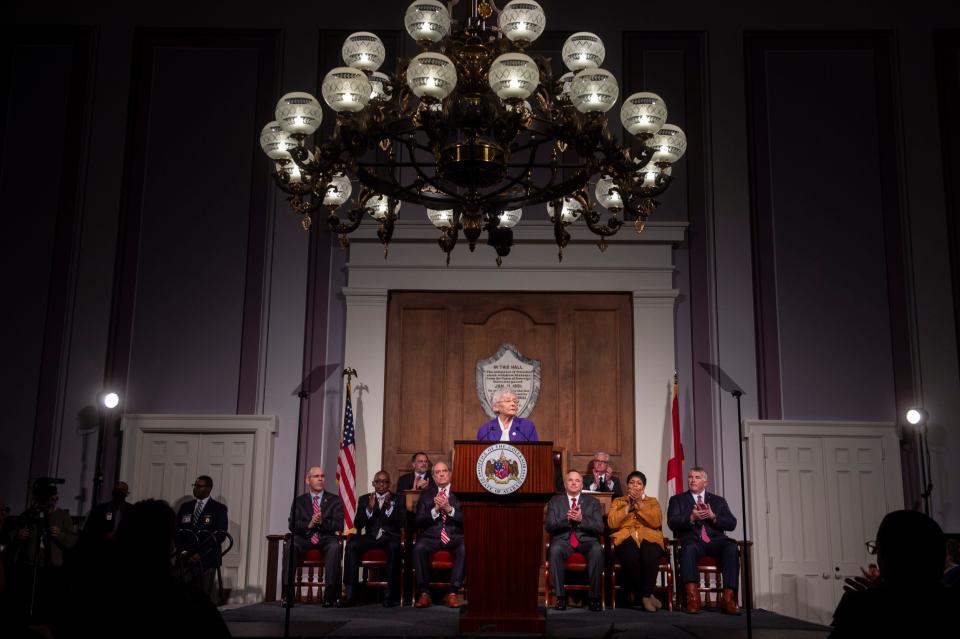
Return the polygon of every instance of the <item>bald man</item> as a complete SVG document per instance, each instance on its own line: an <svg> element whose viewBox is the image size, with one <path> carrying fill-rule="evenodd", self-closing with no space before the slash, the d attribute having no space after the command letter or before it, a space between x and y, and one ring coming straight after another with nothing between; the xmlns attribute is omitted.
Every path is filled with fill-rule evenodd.
<svg viewBox="0 0 960 639"><path fill-rule="evenodd" d="M289 518L289 529L293 531L294 565L303 554L312 549L319 549L325 558L324 571L324 580L327 585L324 592L323 607L334 606L339 599L341 575L341 557L342 553L337 534L343 531L344 522L342 501L339 496L324 490L325 484L325 473L320 467L311 467L308 471L305 480L308 491L294 499ZM284 605L292 606L293 602L288 596L289 543L285 543L283 552L282 577L284 588Z"/></svg>

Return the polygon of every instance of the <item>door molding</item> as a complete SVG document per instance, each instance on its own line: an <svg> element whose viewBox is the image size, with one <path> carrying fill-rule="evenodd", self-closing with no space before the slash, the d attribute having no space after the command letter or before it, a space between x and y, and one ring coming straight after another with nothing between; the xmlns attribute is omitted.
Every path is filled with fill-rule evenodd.
<svg viewBox="0 0 960 639"><path fill-rule="evenodd" d="M774 609L769 605L776 602L776 593L772 592L770 542L772 533L767 520L767 486L765 480L765 454L767 437L852 438L878 439L882 447L882 476L891 479L889 486L878 488L886 498L887 512L903 507L903 484L901 480L900 437L896 424L884 422L843 422L784 420L749 420L744 422L744 436L746 448L746 481L747 497L750 507L749 532L754 543L753 579L756 589L754 600L760 608Z"/></svg>
<svg viewBox="0 0 960 639"><path fill-rule="evenodd" d="M267 578L267 543L272 467L274 439L277 429L278 420L276 416L256 415L182 415L131 414L122 416L121 427L123 437L119 476L127 477L131 492L136 495L143 495L137 485L135 466L140 458L145 433L190 433L201 434L250 433L254 434L253 468L250 491L250 516L248 530L243 531L246 536L247 557L241 557L240 564L246 567L246 583L238 583L235 591L240 594L240 603L251 603L262 600Z"/></svg>

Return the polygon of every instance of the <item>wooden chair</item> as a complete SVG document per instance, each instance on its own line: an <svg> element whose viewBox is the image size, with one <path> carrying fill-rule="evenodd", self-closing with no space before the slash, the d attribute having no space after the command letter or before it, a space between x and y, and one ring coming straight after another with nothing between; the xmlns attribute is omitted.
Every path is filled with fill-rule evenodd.
<svg viewBox="0 0 960 639"><path fill-rule="evenodd" d="M587 570L587 559L585 555L579 552L574 552L567 559L564 566L565 572L564 587L567 592L573 591L588 592L590 588ZM549 542L546 546L547 553L544 560L545 598L546 607L550 607L555 603L555 594L549 566ZM602 567L600 579L601 584L600 601L605 602L605 571ZM582 575L585 583L572 583L565 577L571 573ZM603 539L600 540L602 548L604 544Z"/></svg>
<svg viewBox="0 0 960 639"><path fill-rule="evenodd" d="M660 558L657 583L654 589L654 594L664 602L668 611L673 611L675 590L674 579L674 574L669 546L668 547L668 552ZM616 609L616 599L617 591L622 590L621 586L617 584L617 577L622 567L619 561L615 559L611 573L613 594L611 604L614 610Z"/></svg>
<svg viewBox="0 0 960 639"><path fill-rule="evenodd" d="M387 552L382 549L375 548L366 551L361 558L360 565L361 576L360 583L366 590L367 586L381 588L385 592L389 586L388 577L389 565ZM400 589L401 587L401 593L393 593L399 596L398 599L402 602L402 597L403 587L401 578ZM402 573L402 545L401 548L401 555L398 559L401 563L401 575ZM371 580L371 571L375 572L375 578Z"/></svg>

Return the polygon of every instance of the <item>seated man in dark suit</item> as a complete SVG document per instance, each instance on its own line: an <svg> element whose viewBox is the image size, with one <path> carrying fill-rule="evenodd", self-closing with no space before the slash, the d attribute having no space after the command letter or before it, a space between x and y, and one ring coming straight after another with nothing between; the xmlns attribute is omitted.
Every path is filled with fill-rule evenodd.
<svg viewBox="0 0 960 639"><path fill-rule="evenodd" d="M416 509L416 525L420 529L414 550L417 585L420 595L415 604L419 608L429 607L432 602L428 586L431 572L430 559L433 552L444 550L450 552L454 559L450 580L450 591L444 600L446 605L457 609L460 605L457 595L463 583L465 556L463 537L463 516L459 500L452 493L450 484L451 474L449 466L444 462L437 462L433 469L433 477L435 484L427 488L420 494Z"/></svg>
<svg viewBox="0 0 960 639"><path fill-rule="evenodd" d="M310 549L319 549L324 555L324 580L326 584L323 607L333 606L339 598L341 571L340 567L342 554L339 538L344 526L343 503L339 496L324 490L326 473L319 467L311 467L306 475L307 492L295 498L292 505L288 523L293 534L293 565ZM283 550L282 577L284 588L284 605L292 606L289 569L290 542L286 542Z"/></svg>
<svg viewBox="0 0 960 639"><path fill-rule="evenodd" d="M605 452L600 452L596 453L592 463L591 472L583 477L583 482L584 490L599 492L611 492L614 498L623 496L623 491L619 478L615 477L609 463L609 455Z"/></svg>
<svg viewBox="0 0 960 639"><path fill-rule="evenodd" d="M346 599L341 606L348 607L356 605L358 595L356 587L361 559L366 551L373 549L381 549L386 552L388 559L388 587L384 603L385 608L399 605L400 597L401 533L405 524L405 508L402 495L390 494L390 475L381 469L374 477L373 482L374 491L358 499L358 508L354 522L357 533L348 543L345 550L344 584L346 588Z"/></svg>
<svg viewBox="0 0 960 639"><path fill-rule="evenodd" d="M567 610L567 600L565 592L565 562L576 551L586 556L589 585L589 610L601 611L600 600L603 554L599 540L604 528L602 507L596 498L582 493L583 479L578 471L568 471L565 480L565 493L552 497L547 506L545 527L551 537L548 555L548 560L557 599L555 610Z"/></svg>
<svg viewBox="0 0 960 639"><path fill-rule="evenodd" d="M432 482L429 457L423 452L416 452L411 458L411 462L412 472L403 475L398 479L397 492L402 495L406 490L422 490L428 487Z"/></svg>
<svg viewBox="0 0 960 639"><path fill-rule="evenodd" d="M199 563L200 573L196 583L210 598L215 605L219 605L219 589L215 587L216 572L221 563L221 543L228 528L228 507L210 497L213 486L213 479L206 475L199 475L193 485L193 499L182 504L177 515L177 526L179 531L189 531L194 534L177 533L176 540L178 551L189 554L189 561Z"/></svg>
<svg viewBox="0 0 960 639"><path fill-rule="evenodd" d="M700 611L700 599L697 587L699 582L698 561L704 555L716 558L720 564L724 586L720 604L721 611L728 614L740 614L735 595L739 582L739 555L736 541L726 536L725 531L732 531L736 526L737 522L723 497L707 492L708 478L706 471L697 465L688 472L688 491L671 497L668 506L668 524L680 546L679 564L681 580L685 585L687 603L686 612L693 614Z"/></svg>

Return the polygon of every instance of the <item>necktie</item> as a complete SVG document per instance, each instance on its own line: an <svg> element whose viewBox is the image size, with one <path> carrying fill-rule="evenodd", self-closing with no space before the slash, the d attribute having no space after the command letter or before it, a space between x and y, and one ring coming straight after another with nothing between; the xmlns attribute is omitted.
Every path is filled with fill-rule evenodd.
<svg viewBox="0 0 960 639"><path fill-rule="evenodd" d="M319 496L314 496L313 499L312 511L314 516L318 515L320 512L320 507ZM315 545L319 544L319 533L314 533L310 538L311 544Z"/></svg>
<svg viewBox="0 0 960 639"><path fill-rule="evenodd" d="M706 529L705 523L701 522L700 539L705 543L709 543L710 539ZM698 508L705 508L704 503L701 494L697 498L697 502Z"/></svg>
<svg viewBox="0 0 960 639"><path fill-rule="evenodd" d="M198 524L200 519L200 515L203 509L203 501L198 500L195 508L193 520L194 520L194 525Z"/></svg>
<svg viewBox="0 0 960 639"><path fill-rule="evenodd" d="M441 524L440 539L442 544L446 544L449 543L450 539L445 527L445 525L447 518L447 514L445 511L441 513ZM447 496L446 488L440 490L441 495Z"/></svg>
<svg viewBox="0 0 960 639"><path fill-rule="evenodd" d="M602 491L606 486L605 480L605 476L604 475L600 475L599 477L598 486Z"/></svg>
<svg viewBox="0 0 960 639"><path fill-rule="evenodd" d="M571 548L576 549L579 545L579 540L576 534L575 530L571 529L569 541ZM571 510L578 510L577 499L573 496L571 499Z"/></svg>

